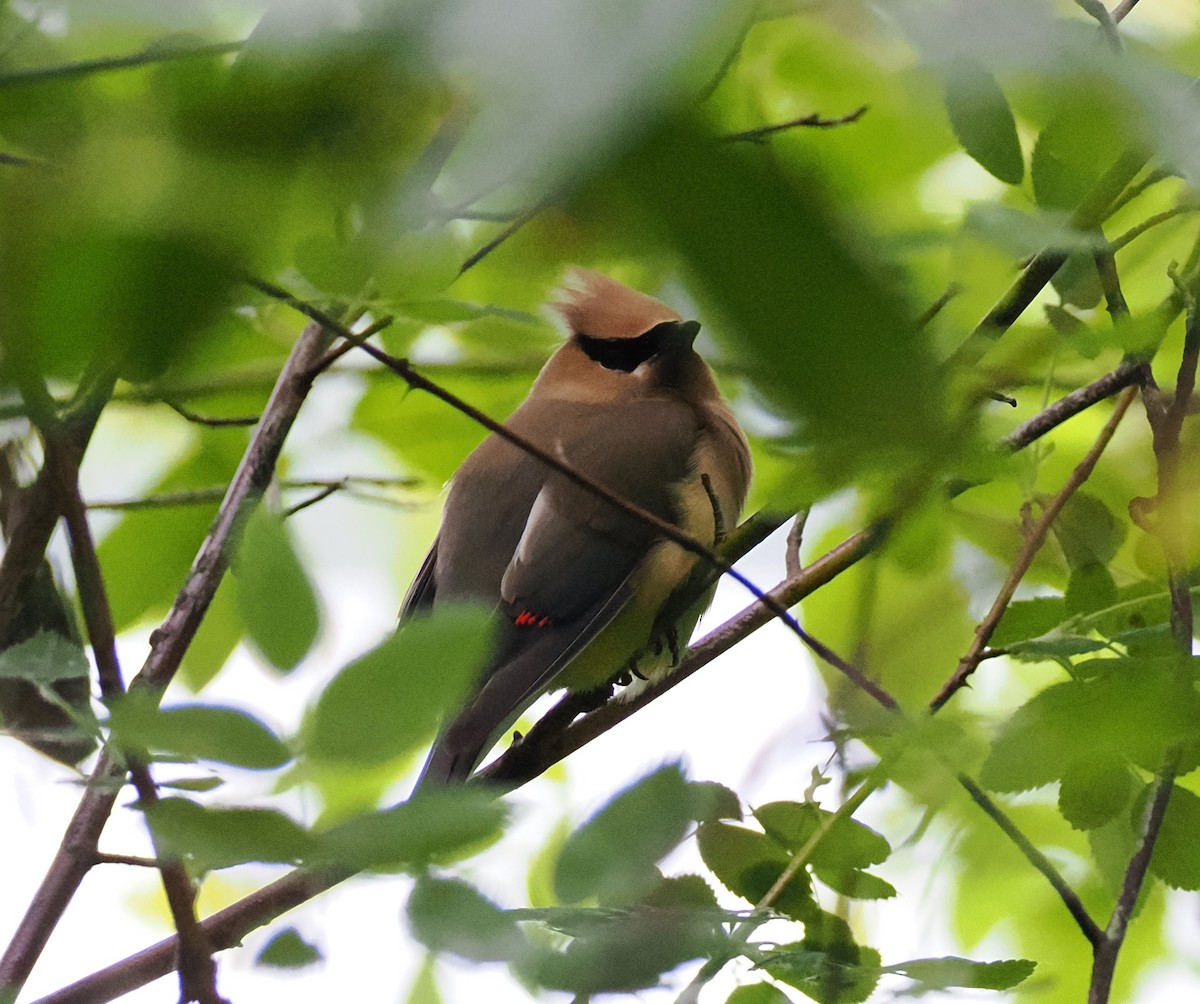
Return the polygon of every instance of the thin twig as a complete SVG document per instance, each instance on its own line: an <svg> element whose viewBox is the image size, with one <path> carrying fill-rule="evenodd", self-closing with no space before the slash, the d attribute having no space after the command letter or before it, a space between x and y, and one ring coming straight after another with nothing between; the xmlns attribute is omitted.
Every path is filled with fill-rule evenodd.
<svg viewBox="0 0 1200 1004"><path fill-rule="evenodd" d="M1175 757L1160 774L1143 814L1140 842L1127 867L1120 894L1100 943L1094 946L1093 965L1087 1004L1107 1004L1118 957L1126 935L1129 921L1143 885L1174 786Z"/></svg>
<svg viewBox="0 0 1200 1004"><path fill-rule="evenodd" d="M192 423L209 427L246 427L255 425L259 420L258 416L253 416L218 418L200 415L175 401L164 398L163 403L182 417Z"/></svg>
<svg viewBox="0 0 1200 1004"><path fill-rule="evenodd" d="M850 124L857 121L869 110L869 106L863 105L850 113L836 118L823 118L817 113L794 119L753 129L719 136L717 141L722 143L745 142L760 144L765 142L777 133L797 128L832 128Z"/></svg>
<svg viewBox="0 0 1200 1004"><path fill-rule="evenodd" d="M785 573L788 579L793 579L800 575L802 568L800 554L804 530L809 513L808 508L797 513L788 532L785 550Z"/></svg>
<svg viewBox="0 0 1200 1004"><path fill-rule="evenodd" d="M788 610L704 543L678 526L619 496L605 486L566 463L559 457L482 412L461 398L415 371L407 359L394 357L376 347L317 308L276 285L252 278L250 284L265 293L290 305L368 353L399 376L412 388L426 391L585 490L654 529L659 534L738 582L762 603L816 654L873 696L891 701L875 683L800 626Z"/></svg>
<svg viewBox="0 0 1200 1004"><path fill-rule="evenodd" d="M92 858L95 865L109 864L156 869L160 868L161 862L158 858L97 851Z"/></svg>
<svg viewBox="0 0 1200 1004"><path fill-rule="evenodd" d="M1087 940L1095 948L1104 939L1104 934L1077 895L1046 856L1030 841L968 775L958 772L957 779L973 800L1001 829L1017 847L1028 861L1047 879L1069 911Z"/></svg>
<svg viewBox="0 0 1200 1004"><path fill-rule="evenodd" d="M1009 573L986 616L976 629L973 641L952 675L930 703L931 710L937 711L960 689L967 683L1018 586L1045 540L1054 521L1066 503L1088 478L1116 430L1136 392L1134 388L1128 386L1118 399L1113 414L1084 458L1076 467L1062 488L1046 507L1042 516L1030 530L1014 561Z"/></svg>
<svg viewBox="0 0 1200 1004"><path fill-rule="evenodd" d="M938 298L918 316L915 327L919 331L925 329L941 312L950 302L962 292L962 287L960 283L952 282Z"/></svg>
<svg viewBox="0 0 1200 1004"><path fill-rule="evenodd" d="M1069 393L1021 425L1001 441L1001 446L1015 452L1021 450L1066 421L1095 404L1138 382L1141 370L1141 363L1131 359L1123 362L1115 369L1087 385Z"/></svg>
<svg viewBox="0 0 1200 1004"><path fill-rule="evenodd" d="M1013 284L952 354L951 361L956 366L969 367L977 363L990 348L1029 306L1066 260L1067 255L1059 249L1047 248L1033 257ZM1110 210L1113 203L1146 162L1147 156L1140 148L1131 148L1121 155L1097 182L1071 216L1071 227L1085 233L1098 227Z"/></svg>
<svg viewBox="0 0 1200 1004"><path fill-rule="evenodd" d="M153 494L139 498L104 500L94 500L87 503L88 510L123 511L198 505L220 502L227 490L227 486L221 485L201 489ZM354 489L359 486L379 488L419 488L422 484L421 479L410 477L384 477L348 475L334 479L294 479L275 482L276 486L284 491L299 490L321 490L326 489L343 490L352 495L378 501L378 497L357 493Z"/></svg>
<svg viewBox="0 0 1200 1004"><path fill-rule="evenodd" d="M553 199L549 197L541 200L519 214L494 237L466 258L459 268L459 275L471 269L515 234L550 205Z"/></svg>
<svg viewBox="0 0 1200 1004"><path fill-rule="evenodd" d="M1115 324L1129 319L1130 311L1122 290L1113 252L1111 247L1098 247L1094 253L1094 260L1105 297L1107 310Z"/></svg>
<svg viewBox="0 0 1200 1004"><path fill-rule="evenodd" d="M184 49L152 48L133 55L89 60L55 66L8 70L0 75L0 90L17 87L73 79L109 72L186 59L219 56L237 52L245 45L245 41L224 42Z"/></svg>
<svg viewBox="0 0 1200 1004"><path fill-rule="evenodd" d="M1157 226L1183 215L1200 211L1200 205L1192 204L1182 204L1169 209L1153 214L1136 224L1108 243L1110 248L1114 253L1122 249L1138 237Z"/></svg>

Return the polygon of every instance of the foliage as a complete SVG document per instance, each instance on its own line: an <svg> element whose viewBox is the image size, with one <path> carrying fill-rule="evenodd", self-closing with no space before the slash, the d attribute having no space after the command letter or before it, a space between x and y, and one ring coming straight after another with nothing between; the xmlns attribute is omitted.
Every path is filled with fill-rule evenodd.
<svg viewBox="0 0 1200 1004"><path fill-rule="evenodd" d="M250 929L358 871L408 876L407 945L428 954L411 999L436 1000L444 973L500 963L529 991L631 995L692 982L739 1004L855 1001L960 988L1044 1001L1131 999L1152 965L1187 966L1165 930L1169 904L1200 888L1200 712L1191 610L1200 584L1200 473L1196 417L1200 31L1181 5L1146 0L1119 23L1094 2L719 3L370 2L145 4L40 0L0 6L0 403L8 448L0 460L0 711L6 734L75 764L103 745L84 813L129 769L164 881L207 889L265 863L302 868ZM488 612L454 607L390 631L397 600L430 540L438 489L485 433L476 421L349 346L343 326L378 324L376 343L440 387L499 420L514 409L558 339L541 312L569 263L598 268L704 320L701 342L753 443L752 509L813 516L804 562L831 574L790 573L789 603L823 649L830 745L809 789L793 765L779 798L696 778L671 749L653 751L639 781L617 776L544 834L543 850L513 849L523 804L479 784L404 798L411 772L444 715L464 700L493 640ZM897 961L872 912L891 900L950 925L962 953ZM321 936L287 927L256 954L263 974L338 963ZM18 936L0 967L0 1000L17 995L39 950ZM512 874L530 874L528 907L482 878L500 849ZM192 936L179 959L186 996L215 1000L193 965L210 947ZM512 747L522 783L557 762L534 738ZM914 846L927 856L948 902L922 900L925 879L899 866ZM74 889L60 887L23 921L50 932ZM337 616L370 608L379 630L345 644ZM837 668L847 660L895 703L883 708ZM760 696L763 723L794 711L774 692ZM171 924L185 935L192 905L173 895ZM71 517L81 489L97 541ZM869 529L853 562L836 545ZM223 929L211 947L232 946L248 928ZM77 604L92 663L68 620ZM47 881L79 881L74 864Z"/></svg>

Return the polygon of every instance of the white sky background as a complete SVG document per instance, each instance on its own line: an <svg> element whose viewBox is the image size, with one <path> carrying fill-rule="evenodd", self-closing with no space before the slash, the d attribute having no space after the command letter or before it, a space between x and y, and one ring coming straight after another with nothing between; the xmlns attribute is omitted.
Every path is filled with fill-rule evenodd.
<svg viewBox="0 0 1200 1004"><path fill-rule="evenodd" d="M752 804L803 796L812 768L824 764L830 752L819 717L824 702L821 680L794 635L772 624L568 761L569 784L540 778L511 797L517 822L499 845L456 869L506 907L526 905L525 865L565 815L576 825L619 789L665 761L682 756L692 778L727 783ZM337 669L391 631L400 598L392 568L401 561L414 570L435 526L437 504L414 517L337 495L290 521L324 600L324 636L303 665L283 679L240 649L202 698L246 708L286 735L297 726L304 705ZM349 998L369 1004L404 1000L423 957L402 920L409 879L377 877L352 881L250 937L244 950L220 954L221 990L235 1002L285 997L296 1004ZM91 871L33 974L23 999L28 1001L168 935L156 875L107 864ZM898 887L897 900L860 907L864 941L881 949L885 963L959 952L948 932L945 906L954 877L940 853L946 835L934 832L914 847L899 848L918 818L878 794L858 816L883 831L898 849L880 872ZM4 855L0 857L0 938L14 929L56 847L80 794L69 773L12 741L2 741L8 769L0 774L0 817L8 823ZM339 430L358 393L354 376L320 380L290 440L293 477L330 477L348 473L397 474L385 450ZM117 479L133 494L147 486L180 446L152 416L107 415L84 471L86 496L113 498ZM438 968L446 1001L523 1001L529 996L500 965L474 966L445 961ZM270 933L289 923L321 948L326 962L291 974L254 968L252 959ZM118 807L105 832L101 849L126 853L150 853L139 813ZM763 587L782 578L783 537L776 535L739 566ZM1136 1004L1200 995L1197 973L1174 971L1146 985ZM221 770L230 780L217 796L267 803L268 779L258 773ZM699 632L710 630L750 602L742 586L726 581ZM217 873L216 884L246 891L283 870L249 866ZM1180 945L1200 945L1196 900L1179 897L1175 938ZM145 657L148 630L121 639L122 666L130 677ZM125 998L132 1003L174 1001L178 986L172 976ZM663 864L668 875L702 869L691 841ZM684 967L668 977L670 989L636 995L643 1002L669 1001L695 967ZM723 1002L743 964L729 967L701 999ZM976 959L1007 958L1014 954L999 936L969 954ZM946 1004L1004 999L1001 995L966 991L938 996ZM316 809L288 796L280 804L309 820ZM810 523L808 539L818 539L829 517L818 511ZM906 981L895 980L874 998L888 1000ZM194 776L203 771L181 766L175 776ZM159 778L171 777L171 767L158 767ZM728 906L745 906L723 893Z"/></svg>

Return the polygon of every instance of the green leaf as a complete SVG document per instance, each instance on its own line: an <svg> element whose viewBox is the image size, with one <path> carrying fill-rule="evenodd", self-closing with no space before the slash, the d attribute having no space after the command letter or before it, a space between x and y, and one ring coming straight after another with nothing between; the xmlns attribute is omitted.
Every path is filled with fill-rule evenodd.
<svg viewBox="0 0 1200 1004"><path fill-rule="evenodd" d="M1156 770L1169 748L1180 747L1189 770L1200 754L1200 700L1190 685L1178 679L1176 659L1121 658L1096 659L1075 665L1076 680L1049 687L1020 708L999 731L980 776L984 786L1000 791L1022 791L1058 780L1069 765L1101 752L1120 757L1146 769Z"/></svg>
<svg viewBox="0 0 1200 1004"><path fill-rule="evenodd" d="M233 567L237 590L237 603L250 639L262 655L276 668L286 671L294 668L312 648L320 628L320 616L316 596L311 583L294 549L283 519L259 505L247 521Z"/></svg>
<svg viewBox="0 0 1200 1004"><path fill-rule="evenodd" d="M1022 959L987 962L978 962L963 958L950 956L939 958L917 959L884 967L883 972L899 974L914 980L917 985L909 992L916 994L958 987L994 990L1008 990L1018 985L1030 976L1036 967L1036 962Z"/></svg>
<svg viewBox="0 0 1200 1004"><path fill-rule="evenodd" d="M656 887L640 900L642 906L661 908L696 908L717 910L719 906L713 890L702 876L693 874L687 874L662 878Z"/></svg>
<svg viewBox="0 0 1200 1004"><path fill-rule="evenodd" d="M1033 599L1014 601L1007 606L991 639L991 646L1010 648L1017 642L1042 637L1067 619L1065 599L1058 597L1038 597Z"/></svg>
<svg viewBox="0 0 1200 1004"><path fill-rule="evenodd" d="M146 809L146 815L156 835L168 853L193 857L203 870L213 870L249 862L300 863L312 851L313 841L307 830L283 813L265 808L209 808L179 796L162 800Z"/></svg>
<svg viewBox="0 0 1200 1004"><path fill-rule="evenodd" d="M433 955L426 955L420 970L414 980L404 1004L444 1004L444 1000L437 985L436 978L436 965Z"/></svg>
<svg viewBox="0 0 1200 1004"><path fill-rule="evenodd" d="M1063 816L1075 829L1088 830L1102 826L1117 816L1130 802L1134 793L1136 780L1128 765L1122 758L1100 749L1068 766L1061 777L1058 805Z"/></svg>
<svg viewBox="0 0 1200 1004"><path fill-rule="evenodd" d="M439 879L427 875L419 878L408 901L407 914L410 928L415 938L432 952L448 952L474 962L505 961L514 958L525 948L526 943L513 918L472 886L459 880Z"/></svg>
<svg viewBox="0 0 1200 1004"><path fill-rule="evenodd" d="M845 817L835 820L813 852L810 861L831 867L862 868L886 861L891 852L890 844L881 834L852 818ZM779 801L755 808L754 815L769 836L793 853L799 851L819 828L836 815L810 802L803 803Z"/></svg>
<svg viewBox="0 0 1200 1004"><path fill-rule="evenodd" d="M727 938L720 929L721 914L706 910L700 911L641 907L632 911L618 911L573 940L566 950L560 953L545 951L522 969L525 977L548 989L560 990L585 996L606 993L628 993L658 985L663 974L692 959L707 957L725 949Z"/></svg>
<svg viewBox="0 0 1200 1004"><path fill-rule="evenodd" d="M394 807L353 817L317 835L317 850L322 860L357 870L376 868L392 870L418 870L433 862L444 862L492 843L501 834L508 811L492 792L459 788L423 792Z"/></svg>
<svg viewBox="0 0 1200 1004"><path fill-rule="evenodd" d="M376 765L407 755L429 741L446 712L462 702L477 677L492 643L492 616L476 606L442 604L429 615L407 620L393 636L340 671L320 695L305 727L305 747L315 760L343 764Z"/></svg>
<svg viewBox="0 0 1200 1004"><path fill-rule="evenodd" d="M43 631L24 641L0 652L0 678L18 679L47 684L66 679L87 678L90 673L90 665L82 647L77 643L55 632Z"/></svg>
<svg viewBox="0 0 1200 1004"><path fill-rule="evenodd" d="M1110 96L1090 87L1065 96L1059 104L1062 111L1043 128L1035 144L1031 160L1031 171L1034 194L1038 204L1050 208L1074 210L1104 172L1114 163L1129 140L1129 135Z"/></svg>
<svg viewBox="0 0 1200 1004"><path fill-rule="evenodd" d="M1193 792L1176 784L1172 788L1166 810L1150 862L1150 871L1168 885L1174 888L1192 891L1200 890L1200 855L1195 851L1200 840L1200 797ZM1144 794L1139 803L1144 806L1146 798Z"/></svg>
<svg viewBox="0 0 1200 1004"><path fill-rule="evenodd" d="M1098 639L1072 635L1058 635L1053 633L1042 637L1016 643L1007 647L1006 652L1011 657L1024 662L1061 661L1075 656L1087 654L1103 650L1109 647L1107 643Z"/></svg>
<svg viewBox="0 0 1200 1004"><path fill-rule="evenodd" d="M638 899L658 883L656 863L683 839L692 816L692 799L688 784L678 765L669 765L656 771L620 793L569 837L559 858L555 873L555 891L561 902L575 903L592 896L607 904L624 904Z"/></svg>
<svg viewBox="0 0 1200 1004"><path fill-rule="evenodd" d="M1013 116L1003 93L989 70L974 60L962 56L950 63L947 76L945 102L951 125L964 150L993 176L1011 185L1020 185L1024 176L1024 162Z"/></svg>
<svg viewBox="0 0 1200 1004"><path fill-rule="evenodd" d="M294 927L288 927L275 934L256 956L255 964L260 966L284 969L299 969L323 961L323 955L317 947L304 939Z"/></svg>
<svg viewBox="0 0 1200 1004"><path fill-rule="evenodd" d="M705 823L698 830L697 843L703 861L727 890L753 904L759 902L771 888L791 859L785 849L768 836L746 828L725 823ZM801 868L775 901L774 909L796 919L808 918L815 909L807 871Z"/></svg>
<svg viewBox="0 0 1200 1004"><path fill-rule="evenodd" d="M810 164L793 159L786 172L742 144L714 143L710 129L695 120L681 119L655 130L622 166L619 177L638 204L630 231L658 235L684 260L693 291L720 325L718 336L732 350L769 406L801 425L804 442L818 451L828 477L841 480L863 463L893 464L903 455L932 456L944 440L943 378L904 298L887 278L894 266L881 255L882 243L836 212L822 180Z"/></svg>
<svg viewBox="0 0 1200 1004"><path fill-rule="evenodd" d="M790 1004L789 998L781 990L766 981L736 987L726 999L726 1004Z"/></svg>
<svg viewBox="0 0 1200 1004"><path fill-rule="evenodd" d="M816 945L807 938L800 942L782 946L766 955L760 965L771 976L797 989L820 1004L860 1004L871 996L882 972L880 955L874 948L857 946L852 940L826 947Z"/></svg>
<svg viewBox="0 0 1200 1004"><path fill-rule="evenodd" d="M291 753L280 739L258 719L237 709L208 705L182 705L164 709L157 707L155 696L143 690L136 689L110 702L109 726L117 743L123 747L161 755L208 760L253 769L274 769L291 760Z"/></svg>
<svg viewBox="0 0 1200 1004"><path fill-rule="evenodd" d="M1115 557L1128 532L1127 524L1117 519L1101 499L1085 492L1076 492L1070 498L1051 526L1071 568L1075 570L1096 564L1105 565Z"/></svg>

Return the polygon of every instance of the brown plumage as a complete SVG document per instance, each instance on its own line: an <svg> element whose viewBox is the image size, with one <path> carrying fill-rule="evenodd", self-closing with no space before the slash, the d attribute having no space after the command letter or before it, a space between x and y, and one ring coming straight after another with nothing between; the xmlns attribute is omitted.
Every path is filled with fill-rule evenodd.
<svg viewBox="0 0 1200 1004"><path fill-rule="evenodd" d="M644 675L664 671L661 614L697 559L642 521L594 495L503 439L491 434L465 461L452 481L439 534L403 604L402 618L447 599L469 599L495 606L506 621L502 639L472 698L439 735L419 784L462 781L535 698L550 689L583 691L604 686L631 665ZM570 275L566 299L553 305L567 323L571 336L543 367L526 400L505 424L621 497L677 525L704 542L715 542L719 523L732 527L740 514L752 468L748 447L706 364L691 348L698 326L656 300L595 272L576 268ZM678 634L685 643L708 598L679 619Z"/></svg>

